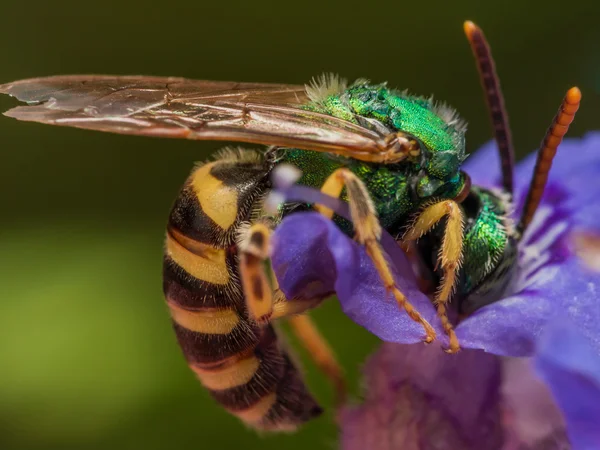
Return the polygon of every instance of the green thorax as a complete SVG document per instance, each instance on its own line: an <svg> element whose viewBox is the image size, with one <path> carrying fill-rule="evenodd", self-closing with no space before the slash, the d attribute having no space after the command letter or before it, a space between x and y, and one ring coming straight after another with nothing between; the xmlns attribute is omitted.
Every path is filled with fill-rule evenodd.
<svg viewBox="0 0 600 450"><path fill-rule="evenodd" d="M382 225L389 230L402 226L411 213L415 212L422 203L433 198L453 198L461 189L465 179L460 173L460 166L465 157L464 126L450 108L435 105L432 100L408 95L388 88L384 85L371 85L359 82L339 93L313 100L306 108L341 118L367 127L372 126L372 118L392 132L401 131L416 138L421 144L421 153L419 157L388 165L367 163L330 154L291 149L285 151L281 161L296 165L304 172L300 183L319 188L328 176L338 167L347 167L359 176L365 183L374 201Z"/></svg>

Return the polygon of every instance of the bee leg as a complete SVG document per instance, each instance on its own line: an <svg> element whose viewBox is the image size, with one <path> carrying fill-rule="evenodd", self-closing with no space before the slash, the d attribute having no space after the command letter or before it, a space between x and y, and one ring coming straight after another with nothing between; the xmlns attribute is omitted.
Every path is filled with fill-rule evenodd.
<svg viewBox="0 0 600 450"><path fill-rule="evenodd" d="M272 290L265 272L264 263L269 257L271 228L264 223L258 222L240 231L238 238L240 276L247 307L250 318L260 324L265 324L269 322L273 313L273 297Z"/></svg>
<svg viewBox="0 0 600 450"><path fill-rule="evenodd" d="M311 317L307 313L293 316L288 320L292 330L308 353L317 367L331 382L335 390L335 402L337 406L343 405L347 397L347 390L345 377L342 369L332 349L325 338L318 329Z"/></svg>
<svg viewBox="0 0 600 450"><path fill-rule="evenodd" d="M292 330L303 346L317 367L330 381L335 389L336 397L336 405L340 406L345 402L347 395L346 383L343 371L332 349L325 338L319 331L317 326L308 314L307 310L314 308L322 302L323 298L306 300L302 299L287 300L278 285L277 278L273 274L274 292L274 304L272 320L287 316Z"/></svg>
<svg viewBox="0 0 600 450"><path fill-rule="evenodd" d="M346 385L342 370L330 346L309 317L304 312L320 304L323 299L316 299L287 301L283 293L279 288L277 280L273 273L272 279L273 287L269 284L264 265L269 256L270 251L269 246L271 228L266 224L258 222L240 232L238 239L240 266L240 275L250 317L262 325L279 318L292 316L289 319L292 329L306 349L320 371L324 373L331 381L336 391L336 401L338 405L342 404L346 397Z"/></svg>
<svg viewBox="0 0 600 450"><path fill-rule="evenodd" d="M341 168L333 172L327 179L323 185L321 191L331 196L339 197L345 186L348 195L351 215L356 233L355 237L358 242L365 246L367 253L373 262L384 284L387 291L392 293L399 306L404 309L411 318L422 325L426 334L424 341L430 343L435 339L436 333L431 326L412 305L396 284L379 242L381 235L381 227L377 218L373 203L362 181L353 173L347 169ZM317 204L316 209L328 218L333 218L333 211Z"/></svg>
<svg viewBox="0 0 600 450"><path fill-rule="evenodd" d="M324 374L331 382L335 390L336 395L335 399L336 405L341 406L345 402L347 395L347 390L345 378L343 371L331 347L324 336L320 332L315 324L306 311L315 307L321 303L321 299L309 301L303 300L296 300L290 301L286 300L281 291L275 291L275 305L272 320L282 317L287 317L292 330L315 364L320 372Z"/></svg>
<svg viewBox="0 0 600 450"><path fill-rule="evenodd" d="M438 261L443 271L443 277L435 297L435 303L441 323L450 341L448 353L456 353L460 348L454 329L448 318L446 306L449 302L457 280L457 273L462 259L463 239L463 214L458 204L452 200L445 200L425 207L402 238L405 243L418 239L434 227L443 217L447 218L442 245L438 257Z"/></svg>

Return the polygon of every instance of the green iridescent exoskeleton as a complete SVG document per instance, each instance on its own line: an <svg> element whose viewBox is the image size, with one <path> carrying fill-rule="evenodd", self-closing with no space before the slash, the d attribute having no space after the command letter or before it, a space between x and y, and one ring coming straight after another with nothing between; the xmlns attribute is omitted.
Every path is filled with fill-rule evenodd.
<svg viewBox="0 0 600 450"><path fill-rule="evenodd" d="M375 164L328 154L295 149L286 149L279 161L293 164L302 171L301 184L319 188L334 170L344 166L360 177L369 191L382 226L391 233L399 238L418 212L426 205L443 200L456 198L466 185L466 175L459 170L465 158L465 126L453 110L444 105L436 105L432 99L413 96L389 88L385 85L373 85L360 81L342 91L314 100L305 108L344 119L365 126L387 128L390 132L399 131L417 140L421 150L419 155L394 164ZM501 195L474 187L461 205L465 219L462 266L456 289L457 304L462 313L497 299L512 278L508 272L515 258L515 244L507 223L508 203ZM437 256L441 246L445 220L441 220L418 244L420 256L438 282L442 274L437 268ZM337 216L336 221L350 233L352 225ZM341 198L348 200L344 191ZM468 303L460 301L469 297Z"/></svg>

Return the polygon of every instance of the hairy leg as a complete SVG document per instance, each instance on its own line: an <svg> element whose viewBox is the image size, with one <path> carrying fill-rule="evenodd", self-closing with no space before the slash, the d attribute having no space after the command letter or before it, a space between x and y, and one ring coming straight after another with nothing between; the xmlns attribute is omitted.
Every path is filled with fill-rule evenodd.
<svg viewBox="0 0 600 450"><path fill-rule="evenodd" d="M320 371L325 374L332 383L335 389L336 395L336 404L340 405L344 403L347 395L347 389L343 371L333 351L324 337L308 314L302 314L288 318L291 328L311 357Z"/></svg>
<svg viewBox="0 0 600 450"><path fill-rule="evenodd" d="M273 311L273 299L272 290L265 272L264 265L270 254L270 238L271 230L266 224L259 222L241 230L238 236L239 258L239 265L241 281L250 318L259 323L265 324L270 321Z"/></svg>
<svg viewBox="0 0 600 450"><path fill-rule="evenodd" d="M463 214L458 204L451 199L429 205L423 209L403 237L403 241L407 243L416 240L432 229L443 217L447 218L442 245L438 257L438 263L443 271L443 277L436 294L435 301L437 312L443 327L450 341L448 352L453 353L457 352L460 348L456 335L447 315L447 307L456 284L458 271L462 259L463 241Z"/></svg>
<svg viewBox="0 0 600 450"><path fill-rule="evenodd" d="M356 234L355 238L360 244L364 245L378 272L387 291L392 293L399 306L405 310L412 319L422 325L426 334L424 341L428 343L435 339L436 333L431 326L412 305L398 287L393 277L389 266L379 242L381 235L381 228L372 202L364 184L356 175L347 169L341 168L333 172L327 179L321 188L322 192L331 196L339 197L344 187L347 191L351 214ZM333 211L317 204L316 209L328 218L333 218Z"/></svg>
<svg viewBox="0 0 600 450"><path fill-rule="evenodd" d="M259 222L249 226L241 231L238 239L240 262L240 274L246 302L250 317L261 325L283 317L288 317L292 329L308 352L318 368L331 382L336 390L336 402L340 404L346 399L346 385L342 369L327 341L307 314L307 310L316 307L324 299L294 300L288 301L280 290L275 276L272 277L273 287L269 282L264 264L270 255L270 228L268 224Z"/></svg>

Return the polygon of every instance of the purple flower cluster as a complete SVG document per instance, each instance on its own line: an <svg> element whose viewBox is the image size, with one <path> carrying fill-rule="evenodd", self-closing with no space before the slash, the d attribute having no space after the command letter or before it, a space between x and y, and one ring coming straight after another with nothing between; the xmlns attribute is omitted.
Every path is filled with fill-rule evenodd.
<svg viewBox="0 0 600 450"><path fill-rule="evenodd" d="M480 309L455 326L463 350L457 355L445 355L437 345L419 345L424 333L386 294L379 277L364 249L317 213L298 213L287 216L274 234L272 262L283 292L290 298L301 298L334 291L348 317L386 342L367 364L366 375L368 390L364 405L348 408L340 414L343 449L568 449L600 449L600 302L596 290L600 288L600 274L585 265L575 252L574 237L579 233L600 233L600 133L591 133L581 139L565 139L557 155L541 205L519 246L519 279L507 297ZM441 345L447 344L430 299L419 291L409 262L392 237L384 233L382 243L392 263L397 284L420 313L436 328ZM463 165L475 184L493 189L500 184L499 164L495 144L486 145ZM285 186L281 193L288 198L325 202L339 213L347 216L347 205L301 186ZM535 161L533 154L516 167L515 210L521 210Z"/></svg>

